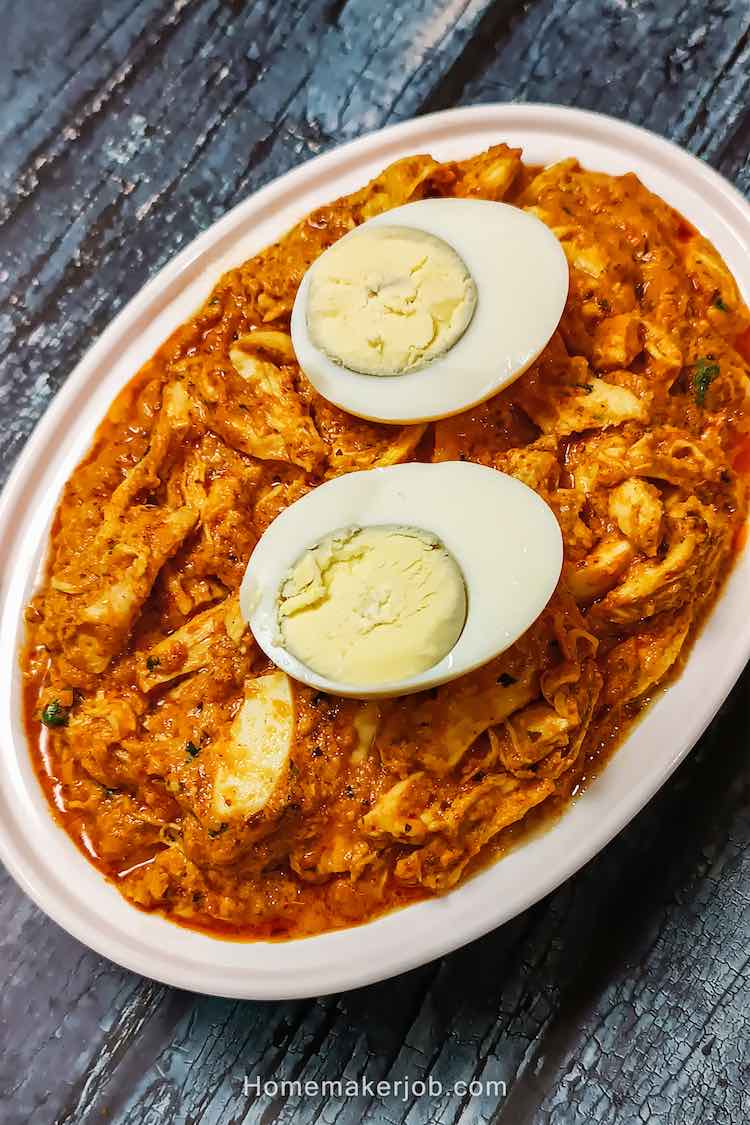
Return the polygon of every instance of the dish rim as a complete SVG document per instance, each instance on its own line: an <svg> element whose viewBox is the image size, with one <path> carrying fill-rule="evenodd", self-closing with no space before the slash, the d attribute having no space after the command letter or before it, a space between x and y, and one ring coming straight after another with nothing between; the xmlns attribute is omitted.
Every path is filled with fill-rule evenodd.
<svg viewBox="0 0 750 1125"><path fill-rule="evenodd" d="M181 252L134 296L80 361L45 412L15 464L0 499L0 856L24 892L57 923L86 945L124 967L176 987L224 997L275 1000L324 995L385 979L451 952L511 919L555 889L602 849L656 793L706 729L750 658L750 556L744 551L694 645L680 678L663 692L585 793L550 827L445 896L420 902L359 926L281 943L224 941L188 930L130 906L80 853L54 819L37 782L17 709L19 618L36 576L52 512L75 448L92 440L82 434L87 415L102 416L114 393L110 376L96 384L97 372L112 367L131 336L148 353L169 309L227 266L233 240L254 223L260 230L275 226L276 237L311 209L308 200L317 194L322 202L363 181L372 169L425 147L477 152L492 141L557 146L594 167L586 153L600 150L640 174L645 166L671 185L667 198L684 213L684 198L695 196L695 209L685 217L711 233L750 302L750 206L733 186L691 154L640 127L588 111L550 105L502 103L444 111L392 125L327 152L286 173L238 204ZM618 792L618 784L638 757L654 764ZM516 894L509 900L484 899L484 890L498 891L511 881ZM697 666L713 668L707 685ZM575 834L589 820L597 830ZM653 752L644 744L653 730ZM294 209L297 192L307 201Z"/></svg>

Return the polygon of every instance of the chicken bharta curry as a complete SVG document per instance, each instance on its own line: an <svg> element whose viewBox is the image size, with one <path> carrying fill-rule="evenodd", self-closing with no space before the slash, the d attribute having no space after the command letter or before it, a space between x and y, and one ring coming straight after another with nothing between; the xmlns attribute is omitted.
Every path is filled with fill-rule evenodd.
<svg viewBox="0 0 750 1125"><path fill-rule="evenodd" d="M523 165L520 152L501 144L467 161L441 164L424 155L397 161L363 189L313 213L276 244L222 277L204 306L164 344L114 402L87 456L67 484L53 525L47 576L27 611L28 644L23 656L28 714L40 774L60 823L132 903L197 928L249 938L298 937L366 920L395 906L447 890L502 851L542 809L561 809L600 756L617 742L683 652L731 566L747 512L745 471L750 463L750 315L726 266L710 243L631 174L618 177L586 171L572 158L545 169ZM564 537L565 563L558 589L541 616L512 648L476 672L420 695L368 703L322 695L288 679L261 654L238 611L237 589L257 538L283 508L333 475L401 462L469 459L514 475L537 491L555 511ZM431 196L482 197L530 209L555 232L569 260L572 287L559 330L529 372L484 405L438 423L395 427L357 420L318 397L297 366L289 337L289 315L302 274L322 251L357 224L389 208Z"/></svg>

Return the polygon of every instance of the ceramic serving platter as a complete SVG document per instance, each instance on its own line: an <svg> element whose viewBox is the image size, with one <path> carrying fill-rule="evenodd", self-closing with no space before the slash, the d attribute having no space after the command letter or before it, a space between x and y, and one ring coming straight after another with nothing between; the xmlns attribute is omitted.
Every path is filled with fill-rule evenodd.
<svg viewBox="0 0 750 1125"><path fill-rule="evenodd" d="M164 982L195 991L239 998L278 999L326 994L392 976L460 947L517 915L563 882L609 842L659 789L701 735L750 657L750 555L746 550L694 646L682 676L661 695L597 779L555 824L446 896L409 907L361 927L285 943L223 941L183 929L131 907L84 858L52 818L32 769L23 724L18 652L22 641L22 612L39 576L50 521L63 483L85 451L112 398L175 327L193 313L221 273L272 242L314 207L359 187L391 161L408 154L429 152L438 159L465 157L501 140L523 148L526 161L547 163L573 155L590 168L615 173L635 171L646 184L676 207L718 247L750 303L750 207L732 187L703 163L652 134L604 116L549 105L490 105L438 113L384 129L303 164L245 200L196 240L146 286L114 320L65 383L22 453L0 501L0 856L25 892L52 918L82 942L121 965Z"/></svg>

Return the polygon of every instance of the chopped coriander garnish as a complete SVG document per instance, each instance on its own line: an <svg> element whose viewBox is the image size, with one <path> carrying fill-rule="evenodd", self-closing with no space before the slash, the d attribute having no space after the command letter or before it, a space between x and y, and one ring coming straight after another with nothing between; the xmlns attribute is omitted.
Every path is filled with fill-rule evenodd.
<svg viewBox="0 0 750 1125"><path fill-rule="evenodd" d="M700 357L695 361L692 383L696 404L700 407L704 407L706 394L711 384L720 374L720 365L712 361L710 357Z"/></svg>
<svg viewBox="0 0 750 1125"><path fill-rule="evenodd" d="M59 700L55 699L46 705L41 712L41 720L44 725L50 728L56 727L67 726L69 716L67 709L63 706Z"/></svg>
<svg viewBox="0 0 750 1125"><path fill-rule="evenodd" d="M728 307L723 300L720 295L717 295L713 302L714 307L723 312L727 312L729 311Z"/></svg>
<svg viewBox="0 0 750 1125"><path fill-rule="evenodd" d="M186 743L186 752L192 757L196 757L200 752L200 748L195 745L191 740Z"/></svg>
<svg viewBox="0 0 750 1125"><path fill-rule="evenodd" d="M146 666L148 671L152 672L158 667L160 663L160 658L153 656L149 656L146 660Z"/></svg>

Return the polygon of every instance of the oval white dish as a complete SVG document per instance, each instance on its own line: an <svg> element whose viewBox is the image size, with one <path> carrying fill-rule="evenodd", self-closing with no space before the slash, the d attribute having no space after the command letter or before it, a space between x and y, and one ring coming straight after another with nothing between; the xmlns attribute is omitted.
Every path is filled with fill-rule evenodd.
<svg viewBox="0 0 750 1125"><path fill-rule="evenodd" d="M94 429L116 392L201 301L221 272L273 241L310 209L360 186L392 160L416 152L429 152L439 159L463 157L502 140L523 147L526 160L544 164L573 154L590 168L619 173L634 170L648 186L667 199L715 243L750 301L750 205L712 169L665 141L638 128L596 114L550 106L508 104L449 111L393 126L310 161L269 185L236 207L162 270L117 317L71 375L23 451L0 501L0 857L26 893L61 926L98 952L135 971L182 988L236 998L277 999L318 995L359 986L411 969L487 933L546 895L590 859L643 807L700 737L750 657L750 553L745 551L691 653L682 676L662 694L598 778L558 822L443 898L427 901L353 929L287 943L237 943L214 939L133 909L82 856L52 818L30 762L21 714L21 684L17 656L22 638L22 611L38 577L49 524L62 485L89 445Z"/></svg>

